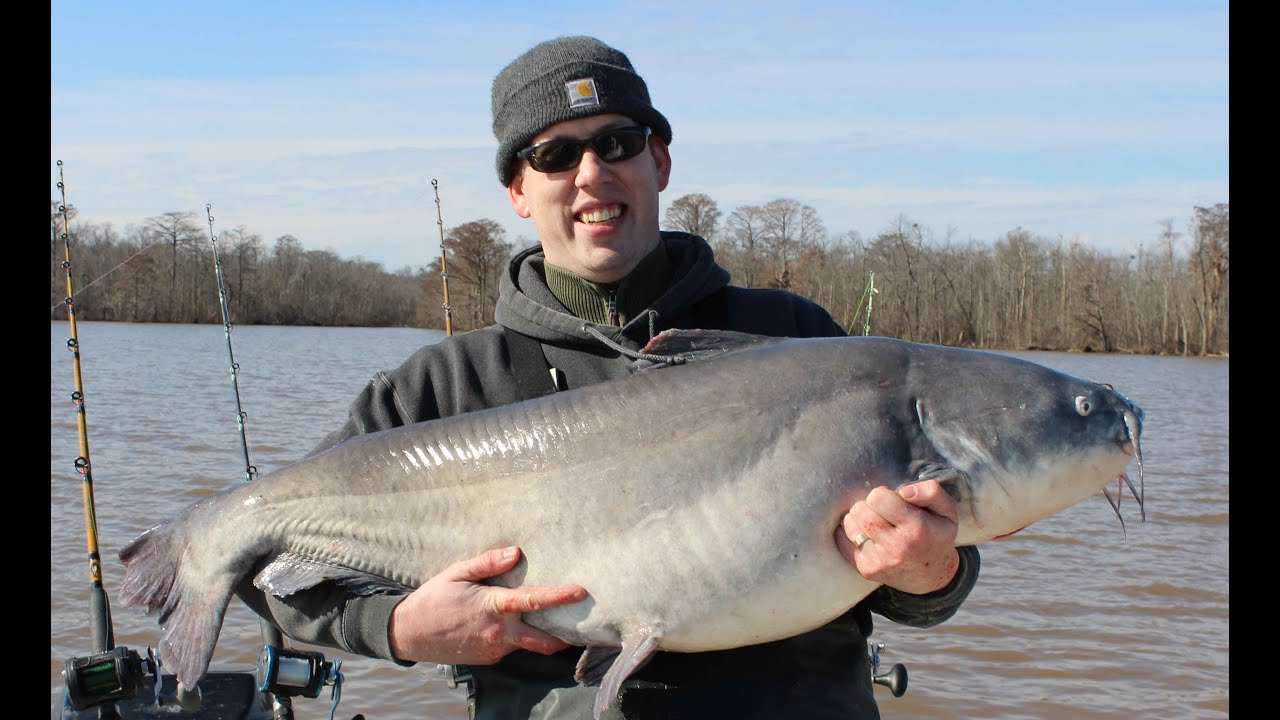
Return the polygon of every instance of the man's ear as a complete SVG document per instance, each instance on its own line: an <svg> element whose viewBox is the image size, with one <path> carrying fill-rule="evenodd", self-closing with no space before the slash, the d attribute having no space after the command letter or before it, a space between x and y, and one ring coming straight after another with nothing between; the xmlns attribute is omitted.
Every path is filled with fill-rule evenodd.
<svg viewBox="0 0 1280 720"><path fill-rule="evenodd" d="M649 148L654 159L657 173L658 187L659 192L664 191L668 185L671 171L671 159L668 146L661 138L651 135L649 139Z"/></svg>
<svg viewBox="0 0 1280 720"><path fill-rule="evenodd" d="M524 175L523 168L517 171L513 179L507 188L510 201L515 212L521 217L527 219L530 217L530 213L526 196L523 192L523 179Z"/></svg>

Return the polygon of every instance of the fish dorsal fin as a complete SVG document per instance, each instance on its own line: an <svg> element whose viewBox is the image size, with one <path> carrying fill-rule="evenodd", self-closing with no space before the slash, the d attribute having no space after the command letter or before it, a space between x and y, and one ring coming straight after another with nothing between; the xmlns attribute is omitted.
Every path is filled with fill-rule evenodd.
<svg viewBox="0 0 1280 720"><path fill-rule="evenodd" d="M664 358L679 357L681 363L703 360L726 354L783 341L785 338L722 330L680 329L664 330L652 338L642 351L646 355ZM673 364L655 359L641 359L631 364L630 369L632 374Z"/></svg>
<svg viewBox="0 0 1280 720"><path fill-rule="evenodd" d="M293 553L284 552L280 554L257 574L253 582L256 587L277 597L285 597L298 591L312 587L324 581L333 581L342 584L358 595L371 595L382 592L413 589L391 579L363 572L350 568L309 558Z"/></svg>

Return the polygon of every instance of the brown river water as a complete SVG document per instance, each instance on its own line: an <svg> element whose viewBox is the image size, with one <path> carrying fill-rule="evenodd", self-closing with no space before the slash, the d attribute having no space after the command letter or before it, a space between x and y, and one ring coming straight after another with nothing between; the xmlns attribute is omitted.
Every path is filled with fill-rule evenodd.
<svg viewBox="0 0 1280 720"><path fill-rule="evenodd" d="M909 691L897 699L881 686L876 691L884 718L993 718L1055 720L1158 718L1226 718L1229 712L1229 359L1020 352L1014 354L1078 376L1111 384L1147 411L1143 437L1148 521L1139 523L1135 502L1123 503L1125 530L1101 494L1008 538L983 545L981 579L965 604L948 623L926 630L903 627L878 618L873 640L884 644L882 669L899 662L909 668ZM222 326L79 323L83 382L104 580L112 605L116 643L143 651L160 640L152 619L118 601L122 569L115 555L132 538L198 499L246 478L226 336ZM244 326L231 332L251 460L262 475L299 458L345 418L346 405L376 370L395 366L415 349L444 335L428 330ZM80 445L71 394L75 387L67 322L51 322L51 709L60 702L64 660L90 652L89 597L82 481L72 466ZM326 658L342 660L346 680L336 718L363 713L368 720L465 719L463 690L450 690L432 665L406 669L325 649ZM236 601L229 610L212 664L251 667L261 647L257 617ZM294 702L298 719L330 717L327 694Z"/></svg>

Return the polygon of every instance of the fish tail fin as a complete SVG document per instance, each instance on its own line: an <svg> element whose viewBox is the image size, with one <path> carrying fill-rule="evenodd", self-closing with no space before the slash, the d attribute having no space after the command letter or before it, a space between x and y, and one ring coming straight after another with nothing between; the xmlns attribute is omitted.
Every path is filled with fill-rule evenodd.
<svg viewBox="0 0 1280 720"><path fill-rule="evenodd" d="M196 551L182 525L167 523L148 530L121 549L119 556L127 568L120 595L126 604L144 606L148 615L158 612L158 622L164 628L159 648L164 664L173 666L178 680L188 688L195 688L208 669L237 577L232 572L215 572L205 576L203 582L185 581L184 563L218 563L218 558L195 558L190 555Z"/></svg>

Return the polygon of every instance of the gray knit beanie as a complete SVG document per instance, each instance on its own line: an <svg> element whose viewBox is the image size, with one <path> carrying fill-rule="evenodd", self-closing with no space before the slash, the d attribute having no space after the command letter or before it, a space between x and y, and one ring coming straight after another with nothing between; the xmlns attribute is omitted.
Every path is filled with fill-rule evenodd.
<svg viewBox="0 0 1280 720"><path fill-rule="evenodd" d="M645 82L636 72L626 55L594 38L585 36L558 37L538 44L511 62L495 77L492 88L493 132L499 143L496 166L499 178L504 186L510 185L518 151L528 146L532 139L550 126L568 120L608 113L622 114L651 129L655 135L670 143L672 134L668 120L652 106Z"/></svg>

